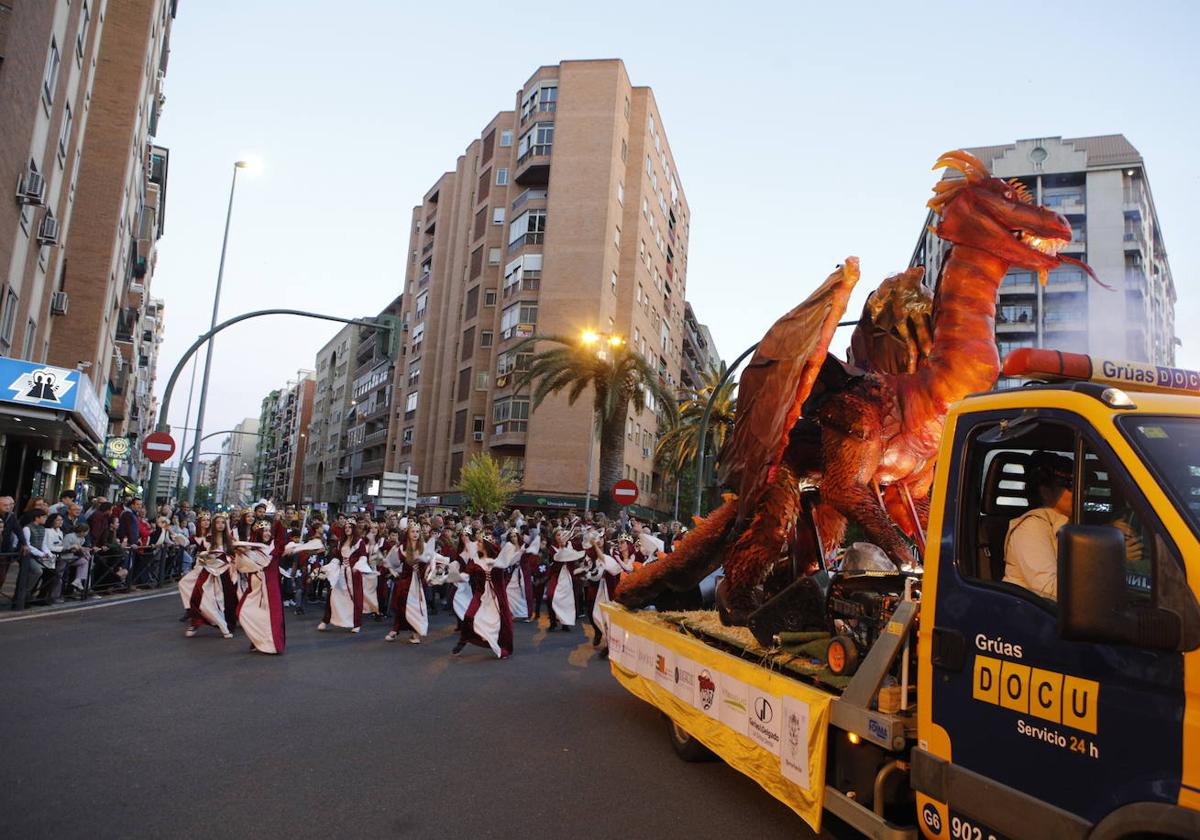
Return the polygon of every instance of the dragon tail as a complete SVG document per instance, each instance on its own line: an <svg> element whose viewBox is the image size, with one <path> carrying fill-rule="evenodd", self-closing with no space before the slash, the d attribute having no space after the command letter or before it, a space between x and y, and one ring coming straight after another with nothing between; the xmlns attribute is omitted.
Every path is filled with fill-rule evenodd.
<svg viewBox="0 0 1200 840"><path fill-rule="evenodd" d="M738 509L736 496L727 495L723 504L703 519L697 519L693 528L675 551L668 554L660 554L657 561L643 566L622 579L615 595L616 601L629 608L638 608L650 603L665 590L684 591L696 586L722 563L724 552L720 547L736 521Z"/></svg>

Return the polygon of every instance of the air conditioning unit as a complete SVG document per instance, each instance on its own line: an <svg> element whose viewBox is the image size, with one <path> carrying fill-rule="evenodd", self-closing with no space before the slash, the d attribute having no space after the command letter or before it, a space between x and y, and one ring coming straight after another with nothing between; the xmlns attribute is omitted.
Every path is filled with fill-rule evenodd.
<svg viewBox="0 0 1200 840"><path fill-rule="evenodd" d="M44 202L45 190L45 179L30 167L18 181L16 196L18 203L25 205L41 206Z"/></svg>
<svg viewBox="0 0 1200 840"><path fill-rule="evenodd" d="M477 431L473 433L473 439L477 442L482 442L484 438L484 433L481 431Z"/></svg>
<svg viewBox="0 0 1200 840"><path fill-rule="evenodd" d="M60 228L59 222L48 211L40 223L37 236L38 240L41 245L54 245L58 244Z"/></svg>
<svg viewBox="0 0 1200 840"><path fill-rule="evenodd" d="M50 309L52 315L62 315L64 316L68 314L69 296L64 290L52 293Z"/></svg>

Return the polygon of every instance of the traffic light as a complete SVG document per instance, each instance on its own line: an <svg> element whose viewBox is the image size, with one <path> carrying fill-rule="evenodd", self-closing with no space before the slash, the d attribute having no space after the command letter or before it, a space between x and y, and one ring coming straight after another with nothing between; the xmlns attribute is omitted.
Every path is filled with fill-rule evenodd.
<svg viewBox="0 0 1200 840"><path fill-rule="evenodd" d="M373 319L384 328L379 335L380 348L385 356L394 362L398 357L401 344L401 321L397 316L385 315Z"/></svg>

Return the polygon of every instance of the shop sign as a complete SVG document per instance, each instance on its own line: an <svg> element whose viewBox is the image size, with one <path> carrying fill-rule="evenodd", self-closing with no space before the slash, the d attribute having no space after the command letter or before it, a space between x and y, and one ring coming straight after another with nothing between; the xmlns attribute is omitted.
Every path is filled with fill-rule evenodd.
<svg viewBox="0 0 1200 840"><path fill-rule="evenodd" d="M106 439L105 448L105 457L111 459L122 461L126 460L129 456L131 448L130 442L128 438L123 436L111 436Z"/></svg>
<svg viewBox="0 0 1200 840"><path fill-rule="evenodd" d="M102 439L107 423L107 418L92 387L90 378L80 370L62 368L14 358L0 357L0 401L33 407L71 412L77 415L97 440Z"/></svg>

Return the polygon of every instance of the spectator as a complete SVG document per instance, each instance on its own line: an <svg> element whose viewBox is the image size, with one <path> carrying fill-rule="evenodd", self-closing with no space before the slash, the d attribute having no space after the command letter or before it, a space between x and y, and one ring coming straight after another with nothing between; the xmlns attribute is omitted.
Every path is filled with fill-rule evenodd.
<svg viewBox="0 0 1200 840"><path fill-rule="evenodd" d="M106 500L102 500L96 509L92 511L86 521L89 526L89 545L96 548L104 546L103 538L109 527L113 505Z"/></svg>
<svg viewBox="0 0 1200 840"><path fill-rule="evenodd" d="M22 515L26 514L34 510L40 510L48 513L49 507L44 497L40 496L33 496L28 502L24 510Z"/></svg>
<svg viewBox="0 0 1200 840"><path fill-rule="evenodd" d="M19 556L27 551L27 547L23 533L14 510L16 500L11 496L2 496L0 500L0 587L2 587L7 577L10 564L15 560L19 562Z"/></svg>
<svg viewBox="0 0 1200 840"><path fill-rule="evenodd" d="M75 502L68 503L67 510L61 512L63 516L63 532L66 534L73 532L75 528L81 521L81 506Z"/></svg>
<svg viewBox="0 0 1200 840"><path fill-rule="evenodd" d="M70 533L66 533L63 539L62 549L57 561L55 579L51 594L52 601L58 603L64 600L62 595L64 578L68 569L74 568L74 577L69 586L82 597L90 568L91 551L85 545L89 532L89 526L85 523L78 523Z"/></svg>
<svg viewBox="0 0 1200 840"><path fill-rule="evenodd" d="M133 499L127 505L124 511L120 513L117 539L122 546L131 547L142 543L142 527L143 521L142 516L144 509L143 502L139 499Z"/></svg>
<svg viewBox="0 0 1200 840"><path fill-rule="evenodd" d="M22 515L21 526L27 551L21 555L16 588L13 598L12 610L24 610L27 598L39 581L44 570L54 567L54 559L45 548L47 511L35 507Z"/></svg>
<svg viewBox="0 0 1200 840"><path fill-rule="evenodd" d="M61 514L66 516L69 506L75 502L76 494L74 490L64 490L59 496L59 501L49 508L49 512Z"/></svg>

